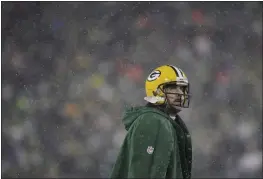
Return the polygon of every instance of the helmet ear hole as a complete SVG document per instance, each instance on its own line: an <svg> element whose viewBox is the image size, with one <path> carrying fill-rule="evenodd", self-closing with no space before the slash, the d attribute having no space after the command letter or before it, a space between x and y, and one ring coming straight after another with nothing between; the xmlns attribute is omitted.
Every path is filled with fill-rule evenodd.
<svg viewBox="0 0 263 179"><path fill-rule="evenodd" d="M152 94L155 96L163 97L164 95L163 91L159 86L156 91L152 91Z"/></svg>

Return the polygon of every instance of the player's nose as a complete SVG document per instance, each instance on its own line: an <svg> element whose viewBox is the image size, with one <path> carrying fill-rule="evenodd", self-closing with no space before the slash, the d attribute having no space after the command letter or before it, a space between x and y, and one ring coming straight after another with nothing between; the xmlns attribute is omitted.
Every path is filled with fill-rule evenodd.
<svg viewBox="0 0 263 179"><path fill-rule="evenodd" d="M183 92L180 88L176 88L176 93L181 94L183 94Z"/></svg>

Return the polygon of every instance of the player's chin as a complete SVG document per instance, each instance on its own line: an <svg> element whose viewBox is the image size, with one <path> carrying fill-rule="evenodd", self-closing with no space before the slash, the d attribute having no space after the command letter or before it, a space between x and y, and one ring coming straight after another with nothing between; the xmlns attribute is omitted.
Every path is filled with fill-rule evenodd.
<svg viewBox="0 0 263 179"><path fill-rule="evenodd" d="M178 103L175 103L170 106L175 109L179 109L180 110L181 109L180 105L179 101Z"/></svg>
<svg viewBox="0 0 263 179"><path fill-rule="evenodd" d="M178 101L179 102L174 102L170 105L173 107L179 107L181 103Z"/></svg>

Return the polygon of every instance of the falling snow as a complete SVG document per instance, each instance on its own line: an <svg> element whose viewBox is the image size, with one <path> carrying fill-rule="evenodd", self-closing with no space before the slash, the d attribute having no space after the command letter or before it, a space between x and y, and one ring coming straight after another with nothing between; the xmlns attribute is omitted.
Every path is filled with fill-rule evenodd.
<svg viewBox="0 0 263 179"><path fill-rule="evenodd" d="M262 8L259 2L62 2L2 2L2 146L2 177L81 177L108 178L126 134L122 119L125 106L135 106L144 104L145 91L144 86L145 79L152 69L160 65L171 64L182 68L190 80L191 99L190 108L182 111L181 116L189 128L193 142L193 163L192 178L212 177L230 177L235 178L262 177L262 49Z"/></svg>

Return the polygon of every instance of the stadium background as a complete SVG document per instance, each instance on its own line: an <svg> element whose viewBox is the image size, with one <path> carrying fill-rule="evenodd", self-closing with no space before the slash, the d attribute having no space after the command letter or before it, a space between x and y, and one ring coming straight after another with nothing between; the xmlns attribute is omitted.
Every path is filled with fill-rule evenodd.
<svg viewBox="0 0 263 179"><path fill-rule="evenodd" d="M144 80L152 69L160 65L167 64L177 65L185 71L191 83L192 100L190 108L183 111L181 115L190 129L193 139L193 178L210 177L262 177L262 31L262 5L258 2L118 2L2 2L2 63L2 177L107 177L115 161L118 150L126 133L121 122L122 111L127 106L144 104Z"/></svg>

